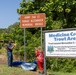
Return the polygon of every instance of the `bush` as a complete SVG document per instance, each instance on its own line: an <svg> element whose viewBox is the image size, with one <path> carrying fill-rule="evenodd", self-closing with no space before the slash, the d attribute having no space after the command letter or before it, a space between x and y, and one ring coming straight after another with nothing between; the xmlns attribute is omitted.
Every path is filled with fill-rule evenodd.
<svg viewBox="0 0 76 75"><path fill-rule="evenodd" d="M2 44L0 44L0 50L2 48Z"/></svg>
<svg viewBox="0 0 76 75"><path fill-rule="evenodd" d="M48 70L57 71L70 72L75 72L76 70L76 66L75 62L76 64L76 59L66 58L51 58L53 59L47 58L46 62L47 64L46 65L48 66L46 66Z"/></svg>

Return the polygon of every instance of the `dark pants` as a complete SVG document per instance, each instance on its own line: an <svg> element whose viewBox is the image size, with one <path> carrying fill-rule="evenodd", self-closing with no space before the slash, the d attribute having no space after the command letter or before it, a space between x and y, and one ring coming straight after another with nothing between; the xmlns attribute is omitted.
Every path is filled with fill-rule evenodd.
<svg viewBox="0 0 76 75"><path fill-rule="evenodd" d="M8 58L8 66L11 67L12 67L13 57L12 52L7 52Z"/></svg>

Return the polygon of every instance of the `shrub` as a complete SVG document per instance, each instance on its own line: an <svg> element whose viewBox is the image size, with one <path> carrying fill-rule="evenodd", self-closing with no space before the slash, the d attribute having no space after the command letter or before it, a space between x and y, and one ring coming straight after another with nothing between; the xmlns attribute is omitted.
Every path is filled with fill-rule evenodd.
<svg viewBox="0 0 76 75"><path fill-rule="evenodd" d="M1 50L2 46L0 43L0 48Z"/></svg>

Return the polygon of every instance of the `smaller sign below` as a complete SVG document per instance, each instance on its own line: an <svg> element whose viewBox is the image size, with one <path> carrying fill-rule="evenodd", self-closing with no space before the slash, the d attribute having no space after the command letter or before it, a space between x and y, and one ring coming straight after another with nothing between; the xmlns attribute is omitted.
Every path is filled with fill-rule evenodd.
<svg viewBox="0 0 76 75"><path fill-rule="evenodd" d="M41 27L45 27L46 26L45 19L45 13L40 13L42 14L29 14L21 15L20 18L20 28L30 28Z"/></svg>

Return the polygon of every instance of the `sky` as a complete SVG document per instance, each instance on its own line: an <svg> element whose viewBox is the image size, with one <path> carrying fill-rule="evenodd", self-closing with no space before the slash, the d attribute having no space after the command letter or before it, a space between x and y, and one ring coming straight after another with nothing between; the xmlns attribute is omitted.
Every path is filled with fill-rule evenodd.
<svg viewBox="0 0 76 75"><path fill-rule="evenodd" d="M23 1L21 0L0 0L0 28L8 28L8 27L16 22L20 22L19 21L18 19L20 15L17 13L17 9L20 8L20 3Z"/></svg>

